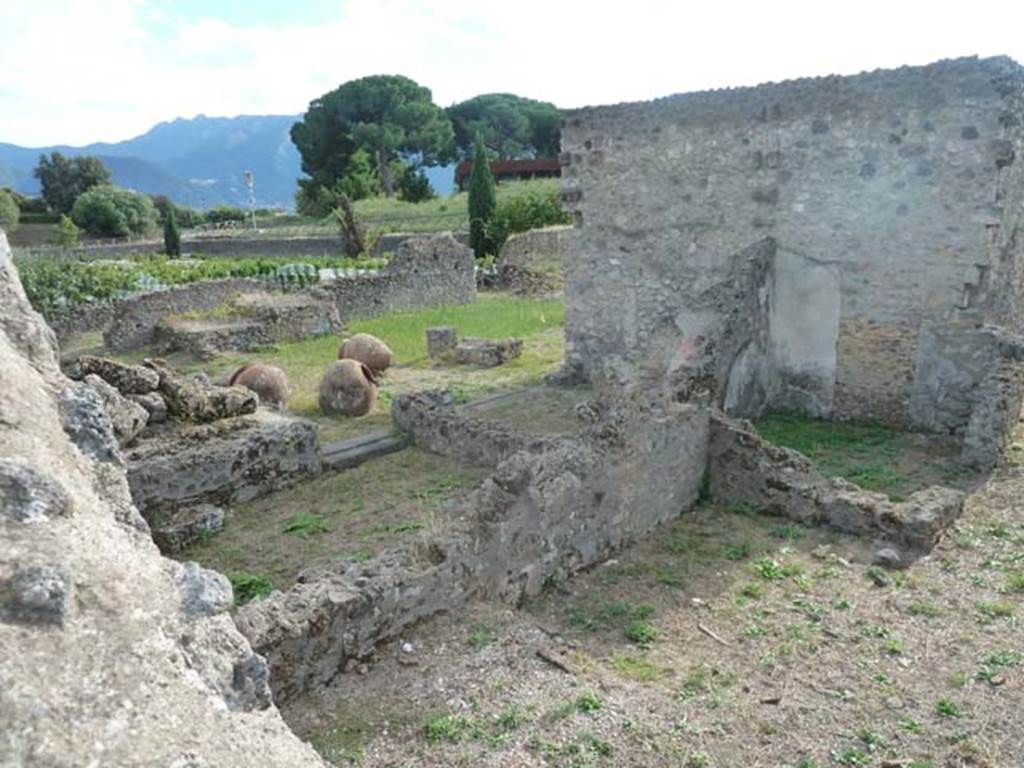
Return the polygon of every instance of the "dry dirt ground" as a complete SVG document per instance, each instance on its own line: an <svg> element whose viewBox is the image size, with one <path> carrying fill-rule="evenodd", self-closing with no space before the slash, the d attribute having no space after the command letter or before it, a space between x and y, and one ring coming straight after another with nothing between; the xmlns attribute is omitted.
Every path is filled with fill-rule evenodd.
<svg viewBox="0 0 1024 768"><path fill-rule="evenodd" d="M1018 768L1024 764L1024 523L1024 469L1009 465L970 497L965 515L932 554L899 573L870 566L867 542L705 504L639 544L518 609L484 604L416 626L357 671L340 675L331 686L283 708L287 721L335 764L390 767L437 766L682 766L686 768L872 766L883 768Z"/></svg>

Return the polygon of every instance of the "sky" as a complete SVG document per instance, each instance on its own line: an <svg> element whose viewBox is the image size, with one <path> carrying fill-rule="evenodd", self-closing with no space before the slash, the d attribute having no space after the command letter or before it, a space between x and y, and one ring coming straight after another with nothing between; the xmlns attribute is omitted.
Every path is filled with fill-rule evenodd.
<svg viewBox="0 0 1024 768"><path fill-rule="evenodd" d="M123 140L144 132L158 122L179 117L302 113L311 100L349 80L372 74L403 74L432 89L435 101L443 107L484 92L511 92L568 107L649 99L674 93L929 62L955 56L1006 54L1024 63L1024 3L1019 0L883 0L755 0L665 0L500 0L0 0L0 142L37 146Z"/></svg>

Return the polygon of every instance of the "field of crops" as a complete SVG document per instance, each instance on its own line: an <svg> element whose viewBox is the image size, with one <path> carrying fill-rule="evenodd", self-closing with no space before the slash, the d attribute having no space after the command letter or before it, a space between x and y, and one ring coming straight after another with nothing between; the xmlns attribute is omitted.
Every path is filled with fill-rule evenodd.
<svg viewBox="0 0 1024 768"><path fill-rule="evenodd" d="M287 285L305 285L319 280L319 269L354 271L377 270L386 264L386 259L372 258L356 260L342 257L260 258L171 259L157 254L114 260L86 261L69 256L63 257L20 256L15 259L28 298L37 310L50 317L87 303L103 303L128 295L201 280L234 277L252 277Z"/></svg>

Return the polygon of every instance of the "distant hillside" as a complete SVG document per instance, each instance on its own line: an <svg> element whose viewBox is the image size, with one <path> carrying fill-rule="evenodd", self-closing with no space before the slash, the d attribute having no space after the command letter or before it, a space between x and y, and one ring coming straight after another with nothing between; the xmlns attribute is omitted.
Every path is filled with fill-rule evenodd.
<svg viewBox="0 0 1024 768"><path fill-rule="evenodd" d="M119 143L97 143L81 147L60 146L32 148L0 143L0 184L29 194L38 192L38 183L31 174L40 154L59 151L69 155L88 154L100 156L111 172L114 183L149 193L166 195L181 203L205 208L218 203L242 205L247 202L243 171L250 170L255 174L257 203L261 206L293 205L297 178L301 175L299 155L289 137L290 128L297 116L242 116L231 118L212 118L200 116L193 119L179 119L159 124L143 135Z"/></svg>
<svg viewBox="0 0 1024 768"><path fill-rule="evenodd" d="M32 173L40 154L58 151L70 156L85 154L98 155L110 170L114 184L148 193L166 195L180 204L206 208L216 204L247 205L248 197L244 182L244 171L254 172L257 205L293 207L297 179L301 176L300 157L289 136L290 128L301 116L249 116L227 118L198 116L192 119L181 118L158 124L143 135L119 143L96 143L81 147L58 146L30 148L0 142L0 186L8 186L27 194L37 194L40 188ZM442 196L453 191L453 166L426 170L432 184Z"/></svg>

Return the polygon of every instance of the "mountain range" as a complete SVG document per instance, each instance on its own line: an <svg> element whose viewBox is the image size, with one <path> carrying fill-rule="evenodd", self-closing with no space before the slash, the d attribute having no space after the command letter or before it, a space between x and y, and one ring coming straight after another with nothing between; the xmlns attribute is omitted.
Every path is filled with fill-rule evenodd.
<svg viewBox="0 0 1024 768"><path fill-rule="evenodd" d="M58 151L69 156L86 154L98 156L110 171L113 184L152 194L163 194L180 204L203 208L218 204L245 206L249 201L243 173L248 170L254 173L256 202L259 207L283 206L292 209L298 179L301 175L300 157L290 138L289 130L301 115L246 115L234 117L209 117L201 115L190 119L179 118L158 124L142 135L117 143L97 143L76 147L62 145L30 148L0 142L0 187L6 186L26 194L39 194L39 183L32 175L40 155ZM451 192L451 169L428 169L428 176L437 190L443 194Z"/></svg>
<svg viewBox="0 0 1024 768"><path fill-rule="evenodd" d="M0 186L8 186L27 194L39 193L38 181L32 175L40 154L58 151L70 156L85 154L98 156L111 172L112 180L117 185L153 194L164 194L179 203L204 208L217 204L243 205L249 201L243 174L248 169L254 173L257 204L261 206L293 205L297 178L301 175L299 154L290 140L289 129L300 116L268 116L208 117L201 115L191 119L180 118L159 124L140 136L116 143L96 143L80 147L60 146L29 148L0 143Z"/></svg>

